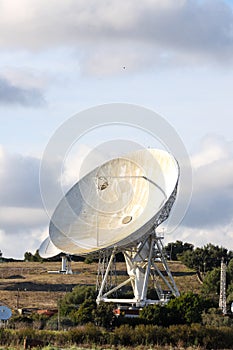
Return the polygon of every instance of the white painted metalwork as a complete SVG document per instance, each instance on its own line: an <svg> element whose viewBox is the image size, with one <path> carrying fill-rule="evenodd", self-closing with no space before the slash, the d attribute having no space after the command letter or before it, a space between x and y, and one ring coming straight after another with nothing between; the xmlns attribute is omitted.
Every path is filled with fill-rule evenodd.
<svg viewBox="0 0 233 350"><path fill-rule="evenodd" d="M98 283L99 293L96 301L129 303L134 304L138 307L156 303L164 303L168 300L164 295L163 289L164 285L173 295L178 296L179 292L167 264L163 249L162 240L156 233L156 228L167 219L176 197L177 187L179 176L179 166L173 156L166 151L154 149L142 149L126 156L113 159L105 163L91 172L74 185L59 203L51 219L49 231L51 243L59 250L71 254L81 255L96 253L103 256L101 268L105 266L104 271L99 270L98 276L102 278ZM124 254L128 276L127 280L114 286L108 282L112 269L112 264L116 253L120 251ZM108 298L128 283L132 286L134 297L130 299L124 298ZM147 297L148 285L151 276L159 299L152 300ZM161 272L156 261L158 257L165 272Z"/></svg>
<svg viewBox="0 0 233 350"><path fill-rule="evenodd" d="M39 254L42 258L46 259L52 257L53 257L61 253L62 251L59 249L51 242L50 237L47 237L42 243L39 248Z"/></svg>
<svg viewBox="0 0 233 350"><path fill-rule="evenodd" d="M221 267L220 284L220 290L219 303L219 307L222 311L223 314L227 314L226 296L226 263L224 262L224 258L222 258L221 263Z"/></svg>
<svg viewBox="0 0 233 350"><path fill-rule="evenodd" d="M111 249L115 247L127 247L140 242L157 221L157 225L164 220L163 213L168 203L173 204L170 200L178 181L179 173L178 164L170 154L162 150L144 149L133 153L127 156L114 159L104 164L87 175L76 184L72 188L61 201L55 211L50 224L50 239L57 248L71 254L83 255L105 249Z"/></svg>
<svg viewBox="0 0 233 350"><path fill-rule="evenodd" d="M138 246L131 249L123 249L122 251L124 255L129 278L110 289L106 288L106 283L113 259L117 251L113 250L107 267L104 275L97 299L97 303L102 302L111 302L123 304L125 303L134 305L137 307L144 307L145 305L159 303L165 304L169 299L170 295L178 296L180 295L166 260L162 243L163 237L157 235L154 230ZM122 289L126 284L131 284L134 296L134 298L128 298L108 297L111 295ZM155 299L149 299L147 296L149 281L149 276L152 279L154 288L158 297ZM165 285L167 293L166 295L161 286L161 282ZM157 266L162 264L163 268L161 272L161 269Z"/></svg>

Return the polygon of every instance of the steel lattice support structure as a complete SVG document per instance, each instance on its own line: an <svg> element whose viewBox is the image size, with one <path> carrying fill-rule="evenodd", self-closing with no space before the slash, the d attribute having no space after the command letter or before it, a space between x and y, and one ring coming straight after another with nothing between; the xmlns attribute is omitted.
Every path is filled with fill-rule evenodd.
<svg viewBox="0 0 233 350"><path fill-rule="evenodd" d="M180 295L167 263L162 242L163 237L157 235L155 231L149 235L135 248L122 250L125 258L127 272L129 277L124 281L114 287L107 290L107 286L109 275L111 272L111 267L117 250L113 250L111 255L100 285L99 292L97 299L97 303L102 302L111 302L123 304L125 303L134 305L137 307L143 307L148 304L164 304L169 300L164 293L161 283L165 286L167 291L177 297ZM127 284L131 284L134 296L133 298L115 298L109 297L114 293ZM153 282L153 286L157 293L158 299L153 300L147 298L148 285L150 276ZM162 272L158 265L164 267Z"/></svg>
<svg viewBox="0 0 233 350"><path fill-rule="evenodd" d="M102 301L104 302L125 303L134 305L137 307L143 307L148 304L164 304L169 300L165 294L161 284L166 287L168 292L176 297L180 295L168 265L167 262L162 241L164 237L156 233L156 228L169 217L171 209L176 197L177 189L177 183L175 188L169 199L158 215L151 230L140 240L136 246L134 242L131 246L121 247L120 251L124 254L128 277L126 280L117 285L117 284L112 288L107 288L108 286L109 277L112 273L112 264L118 249L115 248L112 250L105 271L101 270L98 275L102 277L102 281L99 285L99 292L97 298L97 303ZM135 297L130 299L112 298L108 297L122 288L122 287L128 284L131 284L134 296ZM158 298L153 300L147 298L148 285L150 276L153 282L153 286L157 294ZM105 266L105 255L103 251L103 257L102 262L99 266ZM160 271L159 264L163 267L163 271Z"/></svg>
<svg viewBox="0 0 233 350"><path fill-rule="evenodd" d="M101 287L102 282L104 278L105 273L112 255L110 251L104 251L99 253L98 269L97 273L96 286L96 290L99 291ZM105 283L104 290L106 291L114 287L117 283L116 265L116 261L115 256L114 257L111 261L111 262L107 278Z"/></svg>
<svg viewBox="0 0 233 350"><path fill-rule="evenodd" d="M222 258L221 265L220 286L220 292L219 303L219 307L224 315L227 314L226 297L226 265L224 261L224 258Z"/></svg>

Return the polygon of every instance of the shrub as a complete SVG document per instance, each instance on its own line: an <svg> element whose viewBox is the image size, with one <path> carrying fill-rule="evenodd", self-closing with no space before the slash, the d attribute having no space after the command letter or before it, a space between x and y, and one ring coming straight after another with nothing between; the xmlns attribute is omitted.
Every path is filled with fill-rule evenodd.
<svg viewBox="0 0 233 350"><path fill-rule="evenodd" d="M93 311L96 307L96 302L91 299L87 299L82 303L76 312L72 315L71 319L74 323L79 324L85 324L93 321Z"/></svg>
<svg viewBox="0 0 233 350"><path fill-rule="evenodd" d="M89 299L95 302L96 296L95 288L90 286L86 286L80 285L82 286L77 286L73 288L73 291L68 293L60 300L59 304L59 308L61 316L66 316L70 314L75 312L83 302Z"/></svg>
<svg viewBox="0 0 233 350"><path fill-rule="evenodd" d="M104 327L108 329L112 327L114 324L116 320L116 317L113 312L114 304L101 302L92 312L93 318L95 325Z"/></svg>
<svg viewBox="0 0 233 350"><path fill-rule="evenodd" d="M149 305L144 308L140 313L140 319L144 322L148 324L155 324L161 326L168 326L174 324L188 324L201 322L201 316L202 312L210 307L210 302L199 295L189 292L183 294L179 297L170 300L167 304L163 306L159 305Z"/></svg>
<svg viewBox="0 0 233 350"><path fill-rule="evenodd" d="M118 345L129 346L133 345L134 329L128 325L122 325L114 330L115 337L115 341L116 341Z"/></svg>
<svg viewBox="0 0 233 350"><path fill-rule="evenodd" d="M214 308L210 308L208 311L204 311L202 314L202 323L207 326L221 327L222 326L232 326L233 324L233 319L228 316L222 314L222 311L219 309Z"/></svg>

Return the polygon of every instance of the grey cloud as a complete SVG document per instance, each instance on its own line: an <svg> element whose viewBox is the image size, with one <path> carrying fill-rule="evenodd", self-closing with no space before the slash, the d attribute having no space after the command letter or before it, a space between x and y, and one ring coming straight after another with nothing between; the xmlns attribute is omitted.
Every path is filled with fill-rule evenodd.
<svg viewBox="0 0 233 350"><path fill-rule="evenodd" d="M98 46L106 53L110 44L115 46L115 51L112 56L128 47L128 50L137 54L139 46L143 44L144 49L148 48L155 49L154 56L160 56L165 54L168 60L190 60L191 55L194 60L206 57L215 60L232 58L233 52L233 16L232 7L223 0L204 0L200 1L194 0L147 0L143 1L137 0L130 0L126 2L114 0L110 3L106 0L99 1L95 0L87 2L82 0L78 1L72 0L68 2L59 2L52 0L45 6L38 0L31 1L22 0L20 4L20 12L12 11L12 8L17 7L17 0L2 9L0 17L0 27L1 33L0 46L4 47L23 48L34 50L57 46L73 46L86 53L90 60L94 50L98 52ZM86 48L91 46L91 50Z"/></svg>
<svg viewBox="0 0 233 350"><path fill-rule="evenodd" d="M170 10L164 9L160 12L155 8L149 13L142 17L139 26L143 39L147 38L152 41L175 51L189 51L203 54L226 55L224 56L232 55L233 51L233 35L232 31L233 15L232 9L223 1L201 1L191 0L185 2L183 6L172 7Z"/></svg>
<svg viewBox="0 0 233 350"><path fill-rule="evenodd" d="M25 157L21 155L9 155L4 152L2 158L0 161L1 168L2 170L0 176L0 189L1 195L0 202L0 206L27 207L41 207L41 203L39 185L39 169L40 163L39 159L31 157Z"/></svg>
<svg viewBox="0 0 233 350"><path fill-rule="evenodd" d="M39 179L40 163L40 159L35 157L16 154L9 154L3 150L0 153L0 194L1 192L0 201L0 207L19 207L23 208L27 207L34 208L43 208L41 196ZM54 189L53 183L54 185L58 180L59 172L56 166L56 162L53 164L47 164L46 173L47 189L52 197Z"/></svg>
<svg viewBox="0 0 233 350"><path fill-rule="evenodd" d="M42 234L46 233L48 236L48 229L49 219L44 208L41 197L39 182L39 177L40 159L35 157L25 156L18 154L10 154L0 147L0 234L1 248L5 256L16 256L23 253L31 247L38 247L43 239ZM48 189L53 196L53 185L58 179L58 172L56 168L48 165L47 173ZM17 248L12 242L17 241Z"/></svg>
<svg viewBox="0 0 233 350"><path fill-rule="evenodd" d="M226 149L227 142L221 146L224 153L217 159L208 164L203 164L195 170L194 168L193 179L193 193L191 202L187 213L183 221L183 225L192 228L204 228L212 229L218 226L225 226L230 224L233 218L233 176L232 178L233 170L233 154L229 151L230 143ZM213 141L212 148L216 147ZM211 143L209 143L209 147L211 148ZM203 153L205 159L206 155Z"/></svg>
<svg viewBox="0 0 233 350"><path fill-rule="evenodd" d="M26 230L38 229L38 227L48 225L49 220L43 208L40 209L27 207L0 207L0 229L5 230L8 234L12 234Z"/></svg>
<svg viewBox="0 0 233 350"><path fill-rule="evenodd" d="M0 104L7 105L19 105L27 107L33 106L34 107L42 106L46 103L45 102L44 98L40 90L35 88L25 88L13 85L8 81L6 79L0 78Z"/></svg>
<svg viewBox="0 0 233 350"><path fill-rule="evenodd" d="M233 189L229 188L222 191L217 188L215 192L199 194L194 194L187 213L183 223L186 226L196 228L207 228L211 229L218 225L227 225L232 220L233 204Z"/></svg>

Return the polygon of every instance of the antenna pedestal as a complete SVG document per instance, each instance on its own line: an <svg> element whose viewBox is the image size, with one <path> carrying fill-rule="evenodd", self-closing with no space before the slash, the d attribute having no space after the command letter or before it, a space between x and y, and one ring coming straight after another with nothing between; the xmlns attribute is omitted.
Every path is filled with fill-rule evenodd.
<svg viewBox="0 0 233 350"><path fill-rule="evenodd" d="M108 287L108 278L112 271L111 266L113 262L116 251L113 250L104 274L102 274L103 278L99 289L99 293L97 299L97 303L102 302L108 302L132 304L137 307L143 307L149 304L165 304L169 299L169 295L179 296L180 295L167 263L162 242L163 237L157 235L155 231L146 237L144 241L140 242L137 247L124 249L122 251L124 255L126 264L127 272L129 278L110 289ZM111 298L110 296L116 293L121 294L123 287L128 284L131 284L134 297L132 298L117 298L119 297ZM153 299L148 298L148 287L156 292L157 297Z"/></svg>

